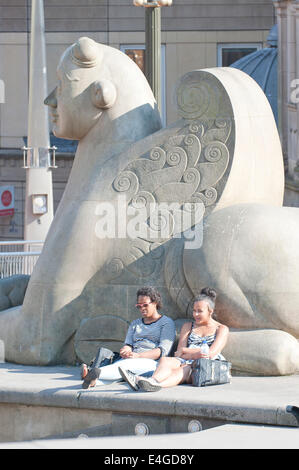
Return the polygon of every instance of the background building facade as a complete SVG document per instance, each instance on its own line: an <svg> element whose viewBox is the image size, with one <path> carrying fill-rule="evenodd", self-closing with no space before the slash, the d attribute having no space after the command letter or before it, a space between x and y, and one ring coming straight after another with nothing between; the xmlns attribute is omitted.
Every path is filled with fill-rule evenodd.
<svg viewBox="0 0 299 470"><path fill-rule="evenodd" d="M280 111L279 124L282 145L286 166L285 204L299 207L299 109L298 105L299 99L299 2L294 0L281 0L279 1L274 1L277 16L278 32L278 72L279 82L278 107Z"/></svg>
<svg viewBox="0 0 299 470"><path fill-rule="evenodd" d="M267 46L266 41L269 31L275 22L275 10L272 0L173 0L173 6L162 8L162 59L161 69L162 91L162 118L165 125L177 120L173 97L176 82L185 73L191 70L219 66L227 66L244 55ZM22 167L23 163L21 147L26 143L27 129L29 62L31 0L0 0L0 83L4 90L4 102L0 102L0 186L10 185L14 187L15 205L14 216L0 216L0 240L23 239L25 171ZM132 0L44 0L46 37L47 75L49 91L56 86L56 68L62 52L80 36L88 36L99 42L121 49L135 60L140 67L144 68L144 51L145 33L144 8L134 6ZM76 145L70 142L54 141L58 148L57 161L58 168L53 171L54 210L56 209L61 197L71 169Z"/></svg>

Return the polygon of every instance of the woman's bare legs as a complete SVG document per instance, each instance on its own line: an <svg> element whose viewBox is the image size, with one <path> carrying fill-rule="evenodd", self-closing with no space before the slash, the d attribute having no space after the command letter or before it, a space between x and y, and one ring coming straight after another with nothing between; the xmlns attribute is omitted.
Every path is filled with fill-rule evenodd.
<svg viewBox="0 0 299 470"><path fill-rule="evenodd" d="M182 365L180 361L175 358L164 357L160 359L158 366L151 379L144 379L140 377L138 383L142 389L149 391L153 391L157 390L161 388L171 387L177 385L181 383L187 382L190 376L191 366L187 364ZM154 379L154 382L151 380Z"/></svg>
<svg viewBox="0 0 299 470"><path fill-rule="evenodd" d="M178 359L171 357L162 357L159 362L157 367L152 377L158 382L160 383L165 380L172 375L173 372L179 369L180 369L181 363Z"/></svg>
<svg viewBox="0 0 299 470"><path fill-rule="evenodd" d="M159 385L163 388L170 387L183 383L188 382L188 380L190 376L191 369L191 365L189 365L185 364L176 369L173 369L172 373L167 378L160 382L159 381Z"/></svg>

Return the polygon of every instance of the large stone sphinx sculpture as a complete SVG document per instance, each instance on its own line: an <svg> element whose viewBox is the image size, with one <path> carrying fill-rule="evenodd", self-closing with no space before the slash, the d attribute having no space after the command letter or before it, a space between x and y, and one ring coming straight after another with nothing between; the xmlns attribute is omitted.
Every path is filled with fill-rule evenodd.
<svg viewBox="0 0 299 470"><path fill-rule="evenodd" d="M218 292L216 317L232 329L224 355L232 361L235 370L245 374L272 375L293 374L299 367L299 349L297 339L299 335L299 209L282 207L284 184L281 148L272 112L264 93L249 76L233 68L214 68L187 73L178 83L175 98L181 119L164 129L151 91L142 73L132 61L119 51L86 38L81 38L64 52L58 67L58 86L45 101L51 108L55 136L80 140L69 181L46 240L44 248L29 282L23 305L2 311L0 315L0 337L5 342L6 360L26 364L72 363L89 360L100 342L114 349L123 341L128 324L138 314L134 308L136 289L144 284L157 286L163 295L164 311L179 323L190 316L193 296L205 285L214 286Z"/></svg>

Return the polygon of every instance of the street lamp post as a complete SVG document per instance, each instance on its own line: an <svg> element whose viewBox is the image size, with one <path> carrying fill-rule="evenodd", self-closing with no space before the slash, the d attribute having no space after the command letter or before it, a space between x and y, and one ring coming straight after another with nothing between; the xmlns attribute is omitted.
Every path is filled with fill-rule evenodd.
<svg viewBox="0 0 299 470"><path fill-rule="evenodd" d="M145 74L155 97L159 109L161 112L161 7L166 6L172 6L172 0L133 0L134 5L146 7L145 16Z"/></svg>
<svg viewBox="0 0 299 470"><path fill-rule="evenodd" d="M47 95L46 62L43 0L32 0L30 59L29 93L28 114L28 137L27 146L23 147L24 153L24 166L26 174L25 209L24 232L24 240L45 240L47 234L53 218L53 203L52 174L51 170L56 167L55 162L55 148L50 146L48 115L48 111L44 105L44 100Z"/></svg>

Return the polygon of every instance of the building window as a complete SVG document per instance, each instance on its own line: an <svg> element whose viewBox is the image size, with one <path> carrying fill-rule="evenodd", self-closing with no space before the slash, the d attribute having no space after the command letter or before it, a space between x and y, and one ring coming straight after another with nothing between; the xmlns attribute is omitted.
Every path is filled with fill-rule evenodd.
<svg viewBox="0 0 299 470"><path fill-rule="evenodd" d="M241 58L262 48L262 43L253 43L235 44L218 44L218 51L217 64L218 66L227 67Z"/></svg>
<svg viewBox="0 0 299 470"><path fill-rule="evenodd" d="M145 74L145 45L128 44L130 45L121 45L120 50L129 56L139 67ZM165 45L161 45L161 117L163 126L166 126L166 106L165 83Z"/></svg>
<svg viewBox="0 0 299 470"><path fill-rule="evenodd" d="M145 72L145 49L129 48L125 47L123 51L124 52L137 64L142 71L144 74Z"/></svg>

